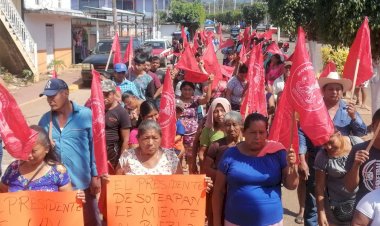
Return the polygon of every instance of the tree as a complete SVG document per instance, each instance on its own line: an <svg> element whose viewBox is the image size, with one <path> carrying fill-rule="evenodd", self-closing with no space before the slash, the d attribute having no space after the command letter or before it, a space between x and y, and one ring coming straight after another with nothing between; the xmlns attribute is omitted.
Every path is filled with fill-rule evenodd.
<svg viewBox="0 0 380 226"><path fill-rule="evenodd" d="M201 24L203 24L206 18L205 10L203 6L200 2L201 1L197 0L193 2L189 2L182 0L172 0L169 7L169 12L167 20L168 21L182 24L182 25L194 28L198 28Z"/></svg>
<svg viewBox="0 0 380 226"><path fill-rule="evenodd" d="M263 20L268 11L268 7L267 4L259 2L253 4L248 6L244 6L242 10L242 14L245 21L250 23L257 24Z"/></svg>

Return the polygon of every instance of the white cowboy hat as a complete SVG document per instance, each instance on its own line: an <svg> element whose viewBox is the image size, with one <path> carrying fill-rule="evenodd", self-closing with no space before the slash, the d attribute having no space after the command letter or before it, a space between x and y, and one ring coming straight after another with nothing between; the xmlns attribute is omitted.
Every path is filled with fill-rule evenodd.
<svg viewBox="0 0 380 226"><path fill-rule="evenodd" d="M352 85L352 81L348 79L340 78L339 74L336 72L331 72L326 76L328 77L323 77L318 79L318 82L321 89L328 84L332 84L333 83L337 84L341 84L343 88L343 92L345 92L351 89Z"/></svg>

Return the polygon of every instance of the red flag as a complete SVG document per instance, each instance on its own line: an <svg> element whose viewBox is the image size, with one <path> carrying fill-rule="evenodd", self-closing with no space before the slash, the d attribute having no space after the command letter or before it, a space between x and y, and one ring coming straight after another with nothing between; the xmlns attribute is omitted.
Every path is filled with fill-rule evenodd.
<svg viewBox="0 0 380 226"><path fill-rule="evenodd" d="M334 62L333 61L329 61L325 66L322 72L319 77L319 78L326 77L327 77L330 72L336 72L336 66Z"/></svg>
<svg viewBox="0 0 380 226"><path fill-rule="evenodd" d="M225 65L221 65L221 69L222 75L224 75L228 77L232 77L233 73L235 68L233 67L232 67Z"/></svg>
<svg viewBox="0 0 380 226"><path fill-rule="evenodd" d="M359 86L369 79L373 76L372 59L371 51L370 34L370 30L368 24L368 19L366 16L365 19L358 31L356 35L355 39L350 49L345 65L344 64L343 76L353 81L353 85ZM357 79L354 78L356 66L359 61Z"/></svg>
<svg viewBox="0 0 380 226"><path fill-rule="evenodd" d="M54 78L58 78L58 76L55 70L53 70L52 73L51 77Z"/></svg>
<svg viewBox="0 0 380 226"><path fill-rule="evenodd" d="M186 33L184 29L184 26L182 26L181 29L181 37L183 40L183 46L185 49L188 45L188 42Z"/></svg>
<svg viewBox="0 0 380 226"><path fill-rule="evenodd" d="M274 32L273 30L269 30L265 32L263 36L263 38L267 40L271 40L272 38L272 36Z"/></svg>
<svg viewBox="0 0 380 226"><path fill-rule="evenodd" d="M240 60L243 64L246 63L247 59L246 53L247 55L246 49L244 44L243 43L239 53L239 58Z"/></svg>
<svg viewBox="0 0 380 226"><path fill-rule="evenodd" d="M170 70L168 67L164 81L163 88L161 96L160 109L159 115L158 122L162 130L162 137L161 146L165 148L173 148L175 139L176 131L176 116L175 97L174 93L173 84L170 74Z"/></svg>
<svg viewBox="0 0 380 226"><path fill-rule="evenodd" d="M204 66L206 71L210 74L214 74L214 79L212 85L213 90L218 84L220 79L221 80L223 78L221 70L221 67L218 61L214 48L212 41L209 41L209 42L204 53L202 58L204 62Z"/></svg>
<svg viewBox="0 0 380 226"><path fill-rule="evenodd" d="M246 27L243 34L242 43L244 45L249 41L250 35L251 27Z"/></svg>
<svg viewBox="0 0 380 226"><path fill-rule="evenodd" d="M185 72L184 80L187 81L195 83L199 83L206 82L208 79L208 75L204 74L200 69L196 60L190 49L190 47L186 47L179 60L176 66L179 70L180 69L184 70Z"/></svg>
<svg viewBox="0 0 380 226"><path fill-rule="evenodd" d="M285 87L278 104L273 122L271 126L269 136L269 140L277 141L283 144L288 151L292 147L295 151L298 157L299 147L298 129L294 115L294 110L289 102L288 95L290 87L286 82Z"/></svg>
<svg viewBox="0 0 380 226"><path fill-rule="evenodd" d="M321 145L327 142L334 131L334 126L324 103L320 88L317 81L313 68L313 66L309 59L309 55L306 48L305 41L305 35L303 29L300 27L298 31L298 37L292 61L292 65L289 78L286 84L289 84L290 88L287 97L294 110L300 114L300 127L316 146Z"/></svg>
<svg viewBox="0 0 380 226"><path fill-rule="evenodd" d="M92 123L93 141L95 157L98 175L103 175L108 173L107 158L106 144L105 135L105 110L103 93L101 88L100 75L96 70L92 70L92 74L91 97Z"/></svg>
<svg viewBox="0 0 380 226"><path fill-rule="evenodd" d="M196 53L199 46L198 39L198 32L195 32L195 34L193 39L193 43L192 52L195 54Z"/></svg>
<svg viewBox="0 0 380 226"><path fill-rule="evenodd" d="M0 134L3 141L6 149L12 157L23 160L27 160L37 139L37 132L29 128L21 111L16 102L14 98L8 91L5 87L0 84Z"/></svg>
<svg viewBox="0 0 380 226"><path fill-rule="evenodd" d="M266 52L273 54L273 55L278 54L281 56L281 55L285 55L283 53L275 42L273 42L267 47Z"/></svg>
<svg viewBox="0 0 380 226"><path fill-rule="evenodd" d="M114 38L112 46L112 50L114 55L113 58L113 65L118 64L116 63L120 63L122 62L121 59L121 54L119 38L118 34L116 31Z"/></svg>
<svg viewBox="0 0 380 226"><path fill-rule="evenodd" d="M249 113L257 112L263 115L267 116L267 106L265 92L265 78L264 71L263 56L261 48L262 48L262 44L258 44L251 53L248 69L248 89L242 103L240 111L244 119Z"/></svg>
<svg viewBox="0 0 380 226"><path fill-rule="evenodd" d="M219 42L221 43L219 47L219 50L225 48L229 47L234 46L235 42L234 44L234 40L230 39L225 40L227 41Z"/></svg>
<svg viewBox="0 0 380 226"><path fill-rule="evenodd" d="M133 36L130 36L129 42L126 48L125 55L124 53L123 63L127 63L132 62L134 56L133 43Z"/></svg>

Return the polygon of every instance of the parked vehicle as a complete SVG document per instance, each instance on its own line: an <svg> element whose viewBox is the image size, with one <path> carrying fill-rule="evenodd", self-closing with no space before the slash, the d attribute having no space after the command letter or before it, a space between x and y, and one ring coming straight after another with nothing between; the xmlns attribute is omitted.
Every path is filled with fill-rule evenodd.
<svg viewBox="0 0 380 226"><path fill-rule="evenodd" d="M261 23L257 25L256 30L258 32L265 32L267 28L266 25L265 25Z"/></svg>
<svg viewBox="0 0 380 226"><path fill-rule="evenodd" d="M146 40L143 45L145 47L150 47L152 50L152 56L159 56L160 58L161 63L161 67L166 67L167 63L167 59L166 57L162 57L161 54L164 51L171 48L171 44L168 40L162 39L148 39L150 40Z"/></svg>
<svg viewBox="0 0 380 226"><path fill-rule="evenodd" d="M91 55L86 58L82 63L81 78L82 76L83 85L90 86L92 80L91 65L93 65L94 69L104 74L113 74L113 60L112 56L107 71L105 71L109 54L111 50L113 41L111 38L106 40L102 40L97 43L93 50L89 51ZM121 54L123 58L127 46L129 42L129 37L120 39ZM141 47L141 41L137 38L133 38L133 48L136 49Z"/></svg>
<svg viewBox="0 0 380 226"><path fill-rule="evenodd" d="M239 35L240 31L240 28L236 26L235 26L231 28L230 33L232 39L235 40L236 40Z"/></svg>

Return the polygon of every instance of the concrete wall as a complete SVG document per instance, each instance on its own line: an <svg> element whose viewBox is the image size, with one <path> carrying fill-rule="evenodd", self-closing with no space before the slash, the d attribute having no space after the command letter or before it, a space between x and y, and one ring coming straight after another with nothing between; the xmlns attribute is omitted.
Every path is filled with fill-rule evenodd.
<svg viewBox="0 0 380 226"><path fill-rule="evenodd" d="M43 73L47 71L46 58L46 24L53 24L54 28L54 58L57 60L64 60L66 66L71 65L72 61L72 49L71 51L72 44L71 21L70 17L63 16L50 14L26 13L25 16L25 23L34 40L37 42L38 55L39 72Z"/></svg>

